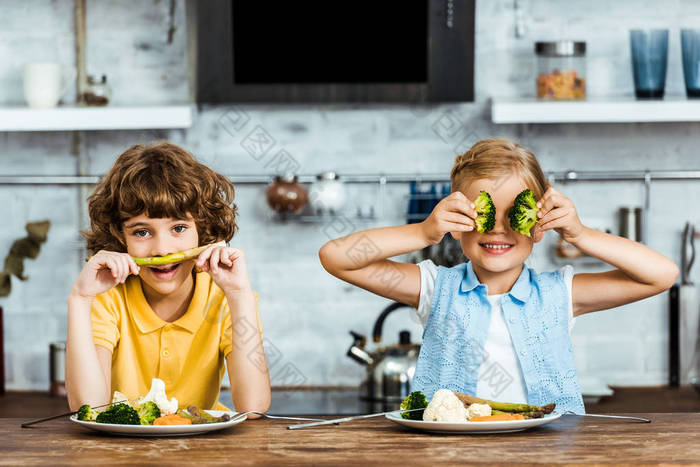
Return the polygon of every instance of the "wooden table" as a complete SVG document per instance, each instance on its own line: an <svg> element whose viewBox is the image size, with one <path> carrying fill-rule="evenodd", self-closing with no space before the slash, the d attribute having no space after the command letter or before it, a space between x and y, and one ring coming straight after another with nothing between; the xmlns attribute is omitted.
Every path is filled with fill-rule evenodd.
<svg viewBox="0 0 700 467"><path fill-rule="evenodd" d="M615 387L614 395L603 397L598 403L585 403L586 412L593 413L654 412L658 413L679 412L700 412L700 395L691 386L680 388L658 387ZM389 410L396 407L371 406L360 401L357 388L319 388L298 390L272 390L272 403L269 413L280 415L304 414L316 416L321 415L351 415ZM66 397L51 397L45 392L23 392L11 391L0 397L0 418L8 417L13 418L29 417L40 418L69 411ZM230 393L222 391L221 400L230 407Z"/></svg>
<svg viewBox="0 0 700 467"><path fill-rule="evenodd" d="M292 430L285 429L292 422L273 420L258 420L248 421L224 431L188 437L166 438L136 438L108 436L87 430L64 419L48 422L24 430L19 424L27 419L8 418L0 419L0 465L75 464L105 465L112 464L148 464L307 465L312 464L325 465L366 464L381 465L431 465L477 463L488 464L555 464L562 465L585 464L700 463L700 413L637 414L653 420L650 424L635 422L566 416L550 424L519 433L484 435L440 435L411 431L382 418L351 422L337 426Z"/></svg>

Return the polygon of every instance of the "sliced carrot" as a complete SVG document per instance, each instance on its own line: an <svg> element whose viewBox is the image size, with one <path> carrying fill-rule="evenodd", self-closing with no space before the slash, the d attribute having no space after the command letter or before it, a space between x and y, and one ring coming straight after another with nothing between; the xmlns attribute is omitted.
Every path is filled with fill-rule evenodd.
<svg viewBox="0 0 700 467"><path fill-rule="evenodd" d="M155 419L153 422L153 425L191 425L192 423L191 419L184 418L176 414L169 414Z"/></svg>
<svg viewBox="0 0 700 467"><path fill-rule="evenodd" d="M479 422L482 421L505 421L522 420L526 419L520 414L513 414L505 413L507 414L502 414L487 416L479 416L470 418L469 421Z"/></svg>

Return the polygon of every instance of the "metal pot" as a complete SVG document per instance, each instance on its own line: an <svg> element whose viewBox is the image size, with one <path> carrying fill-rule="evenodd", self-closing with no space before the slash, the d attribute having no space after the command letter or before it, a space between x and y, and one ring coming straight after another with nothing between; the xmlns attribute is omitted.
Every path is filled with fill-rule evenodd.
<svg viewBox="0 0 700 467"><path fill-rule="evenodd" d="M269 206L279 214L299 214L307 203L308 199L308 194L305 188L299 183L296 175L290 173L282 176L276 176L273 183L270 184L266 190L266 198Z"/></svg>
<svg viewBox="0 0 700 467"><path fill-rule="evenodd" d="M413 379L421 345L411 343L409 330L402 330L399 334L399 343L381 347L379 347L372 352L366 351L366 337L353 331L349 331L355 340L348 350L347 356L367 367L366 379L362 382L360 389L360 398L367 401L376 402L400 402L412 391ZM375 343L380 343L383 323L389 313L399 308L409 306L396 302L384 309L375 322L373 333L373 339Z"/></svg>

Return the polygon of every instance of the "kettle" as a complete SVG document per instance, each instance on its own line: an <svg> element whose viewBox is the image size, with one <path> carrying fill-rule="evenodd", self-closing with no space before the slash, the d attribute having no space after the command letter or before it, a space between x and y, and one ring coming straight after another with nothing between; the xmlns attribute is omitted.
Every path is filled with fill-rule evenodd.
<svg viewBox="0 0 700 467"><path fill-rule="evenodd" d="M420 349L420 344L411 343L410 331L402 330L399 334L399 343L380 347L371 352L365 348L366 337L351 330L354 341L347 352L347 356L367 367L367 375L360 387L360 398L366 401L377 402L400 402L412 391L413 379ZM375 322L373 332L373 339L375 343L381 342L383 322L392 311L401 308L410 306L396 302L383 309Z"/></svg>

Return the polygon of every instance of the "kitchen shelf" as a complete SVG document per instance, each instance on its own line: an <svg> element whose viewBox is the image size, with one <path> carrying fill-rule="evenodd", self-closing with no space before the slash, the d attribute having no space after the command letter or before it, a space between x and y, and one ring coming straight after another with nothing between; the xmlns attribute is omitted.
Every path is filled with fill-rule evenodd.
<svg viewBox="0 0 700 467"><path fill-rule="evenodd" d="M47 109L35 109L24 107L10 107L0 108L0 131L66 131L89 130L121 130L186 128L192 126L193 116L193 110L191 105L177 105L118 107L119 106L93 107L61 106Z"/></svg>
<svg viewBox="0 0 700 467"><path fill-rule="evenodd" d="M579 101L544 101L534 98L506 99L492 98L491 108L492 122L500 124L527 123L611 123L654 122L685 122L700 121L700 99L696 100L688 99L683 96L670 96L661 100L638 100L633 97L590 98Z"/></svg>

